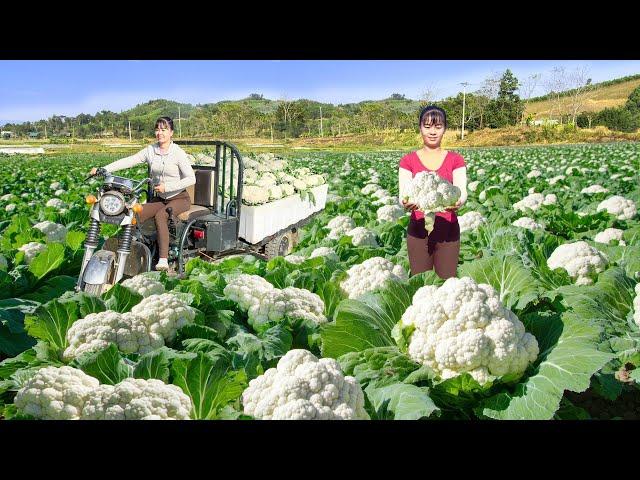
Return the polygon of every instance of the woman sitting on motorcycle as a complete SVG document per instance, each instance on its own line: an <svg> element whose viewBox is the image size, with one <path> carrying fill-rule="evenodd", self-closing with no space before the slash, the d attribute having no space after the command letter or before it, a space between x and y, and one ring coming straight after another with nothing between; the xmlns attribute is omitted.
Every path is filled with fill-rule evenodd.
<svg viewBox="0 0 640 480"><path fill-rule="evenodd" d="M135 166L144 162L149 164L152 178L154 183L154 197L147 201L138 217L140 224L154 216L158 235L159 260L155 267L156 270L168 270L168 257L169 237L167 208L172 207L172 214L176 216L189 210L191 206L191 201L186 188L196 183L195 174L188 160L186 152L172 141L174 128L173 121L170 117L162 116L155 121L155 135L158 142L148 146L136 154L113 162L104 167L109 173ZM95 176L97 169L93 168L89 174Z"/></svg>

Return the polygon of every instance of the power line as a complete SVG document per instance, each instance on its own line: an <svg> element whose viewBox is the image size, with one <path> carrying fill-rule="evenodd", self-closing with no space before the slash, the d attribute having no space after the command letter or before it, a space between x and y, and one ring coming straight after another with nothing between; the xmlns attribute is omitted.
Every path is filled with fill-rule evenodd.
<svg viewBox="0 0 640 480"><path fill-rule="evenodd" d="M471 84L468 82L461 82L460 85L463 85L463 101L462 122L462 127L461 140L465 139L464 138L464 126L465 114L466 94L466 87Z"/></svg>

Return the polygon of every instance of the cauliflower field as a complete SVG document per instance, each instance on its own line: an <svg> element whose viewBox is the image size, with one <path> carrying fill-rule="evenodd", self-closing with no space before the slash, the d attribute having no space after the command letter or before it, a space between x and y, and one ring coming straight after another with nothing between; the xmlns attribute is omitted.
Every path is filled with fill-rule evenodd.
<svg viewBox="0 0 640 480"><path fill-rule="evenodd" d="M628 143L546 147L459 149L468 164L468 200L459 212L462 234L458 277L444 281L431 272L410 277L405 238L409 215L399 207L397 169L404 152L340 153L297 153L284 156L292 170L313 183L329 180L327 208L300 231L300 241L291 255L266 262L251 256L232 256L212 265L200 259L189 261L184 279L153 271L117 285L97 299L74 291L88 221L84 197L96 185L80 183L90 166L114 161L115 156L0 157L0 250L0 412L1 418L82 419L584 419L593 417L580 395L586 392L611 406L617 418L628 418L616 405L640 391L640 145ZM295 185L297 178L271 178L260 172L260 162L251 163L256 188L251 201L258 204L284 192L278 183ZM113 236L117 229L103 225L102 236ZM141 178L143 167L128 172Z"/></svg>

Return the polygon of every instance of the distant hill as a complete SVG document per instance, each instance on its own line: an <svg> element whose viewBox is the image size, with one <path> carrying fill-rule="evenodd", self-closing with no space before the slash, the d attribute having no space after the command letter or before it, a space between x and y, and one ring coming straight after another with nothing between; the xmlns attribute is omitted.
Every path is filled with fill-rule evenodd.
<svg viewBox="0 0 640 480"><path fill-rule="evenodd" d="M589 112L597 112L606 108L617 107L624 105L632 91L640 85L640 75L635 75L629 77L593 84L591 89L586 95L586 99L583 107L580 111ZM537 118L548 116L551 112L553 102L548 96L534 98L529 101L526 108L526 115L532 114ZM565 97L571 92L565 92ZM570 113L566 111L562 113Z"/></svg>

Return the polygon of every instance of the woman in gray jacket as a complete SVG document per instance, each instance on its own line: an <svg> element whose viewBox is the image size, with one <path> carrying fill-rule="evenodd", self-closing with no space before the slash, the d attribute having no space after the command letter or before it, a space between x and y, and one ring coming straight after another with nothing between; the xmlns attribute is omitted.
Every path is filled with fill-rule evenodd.
<svg viewBox="0 0 640 480"><path fill-rule="evenodd" d="M191 205L189 194L185 189L196 183L195 174L188 160L186 152L172 141L174 128L172 118L164 116L157 119L155 123L155 135L158 142L147 147L133 155L113 162L103 167L109 172L113 172L131 167L146 162L150 167L152 177L154 184L155 196L143 205L143 210L139 215L140 224L154 216L158 235L159 260L155 267L156 270L168 270L168 255L169 237L167 208L171 206L174 217L189 210ZM97 169L93 168L89 173L94 176Z"/></svg>

